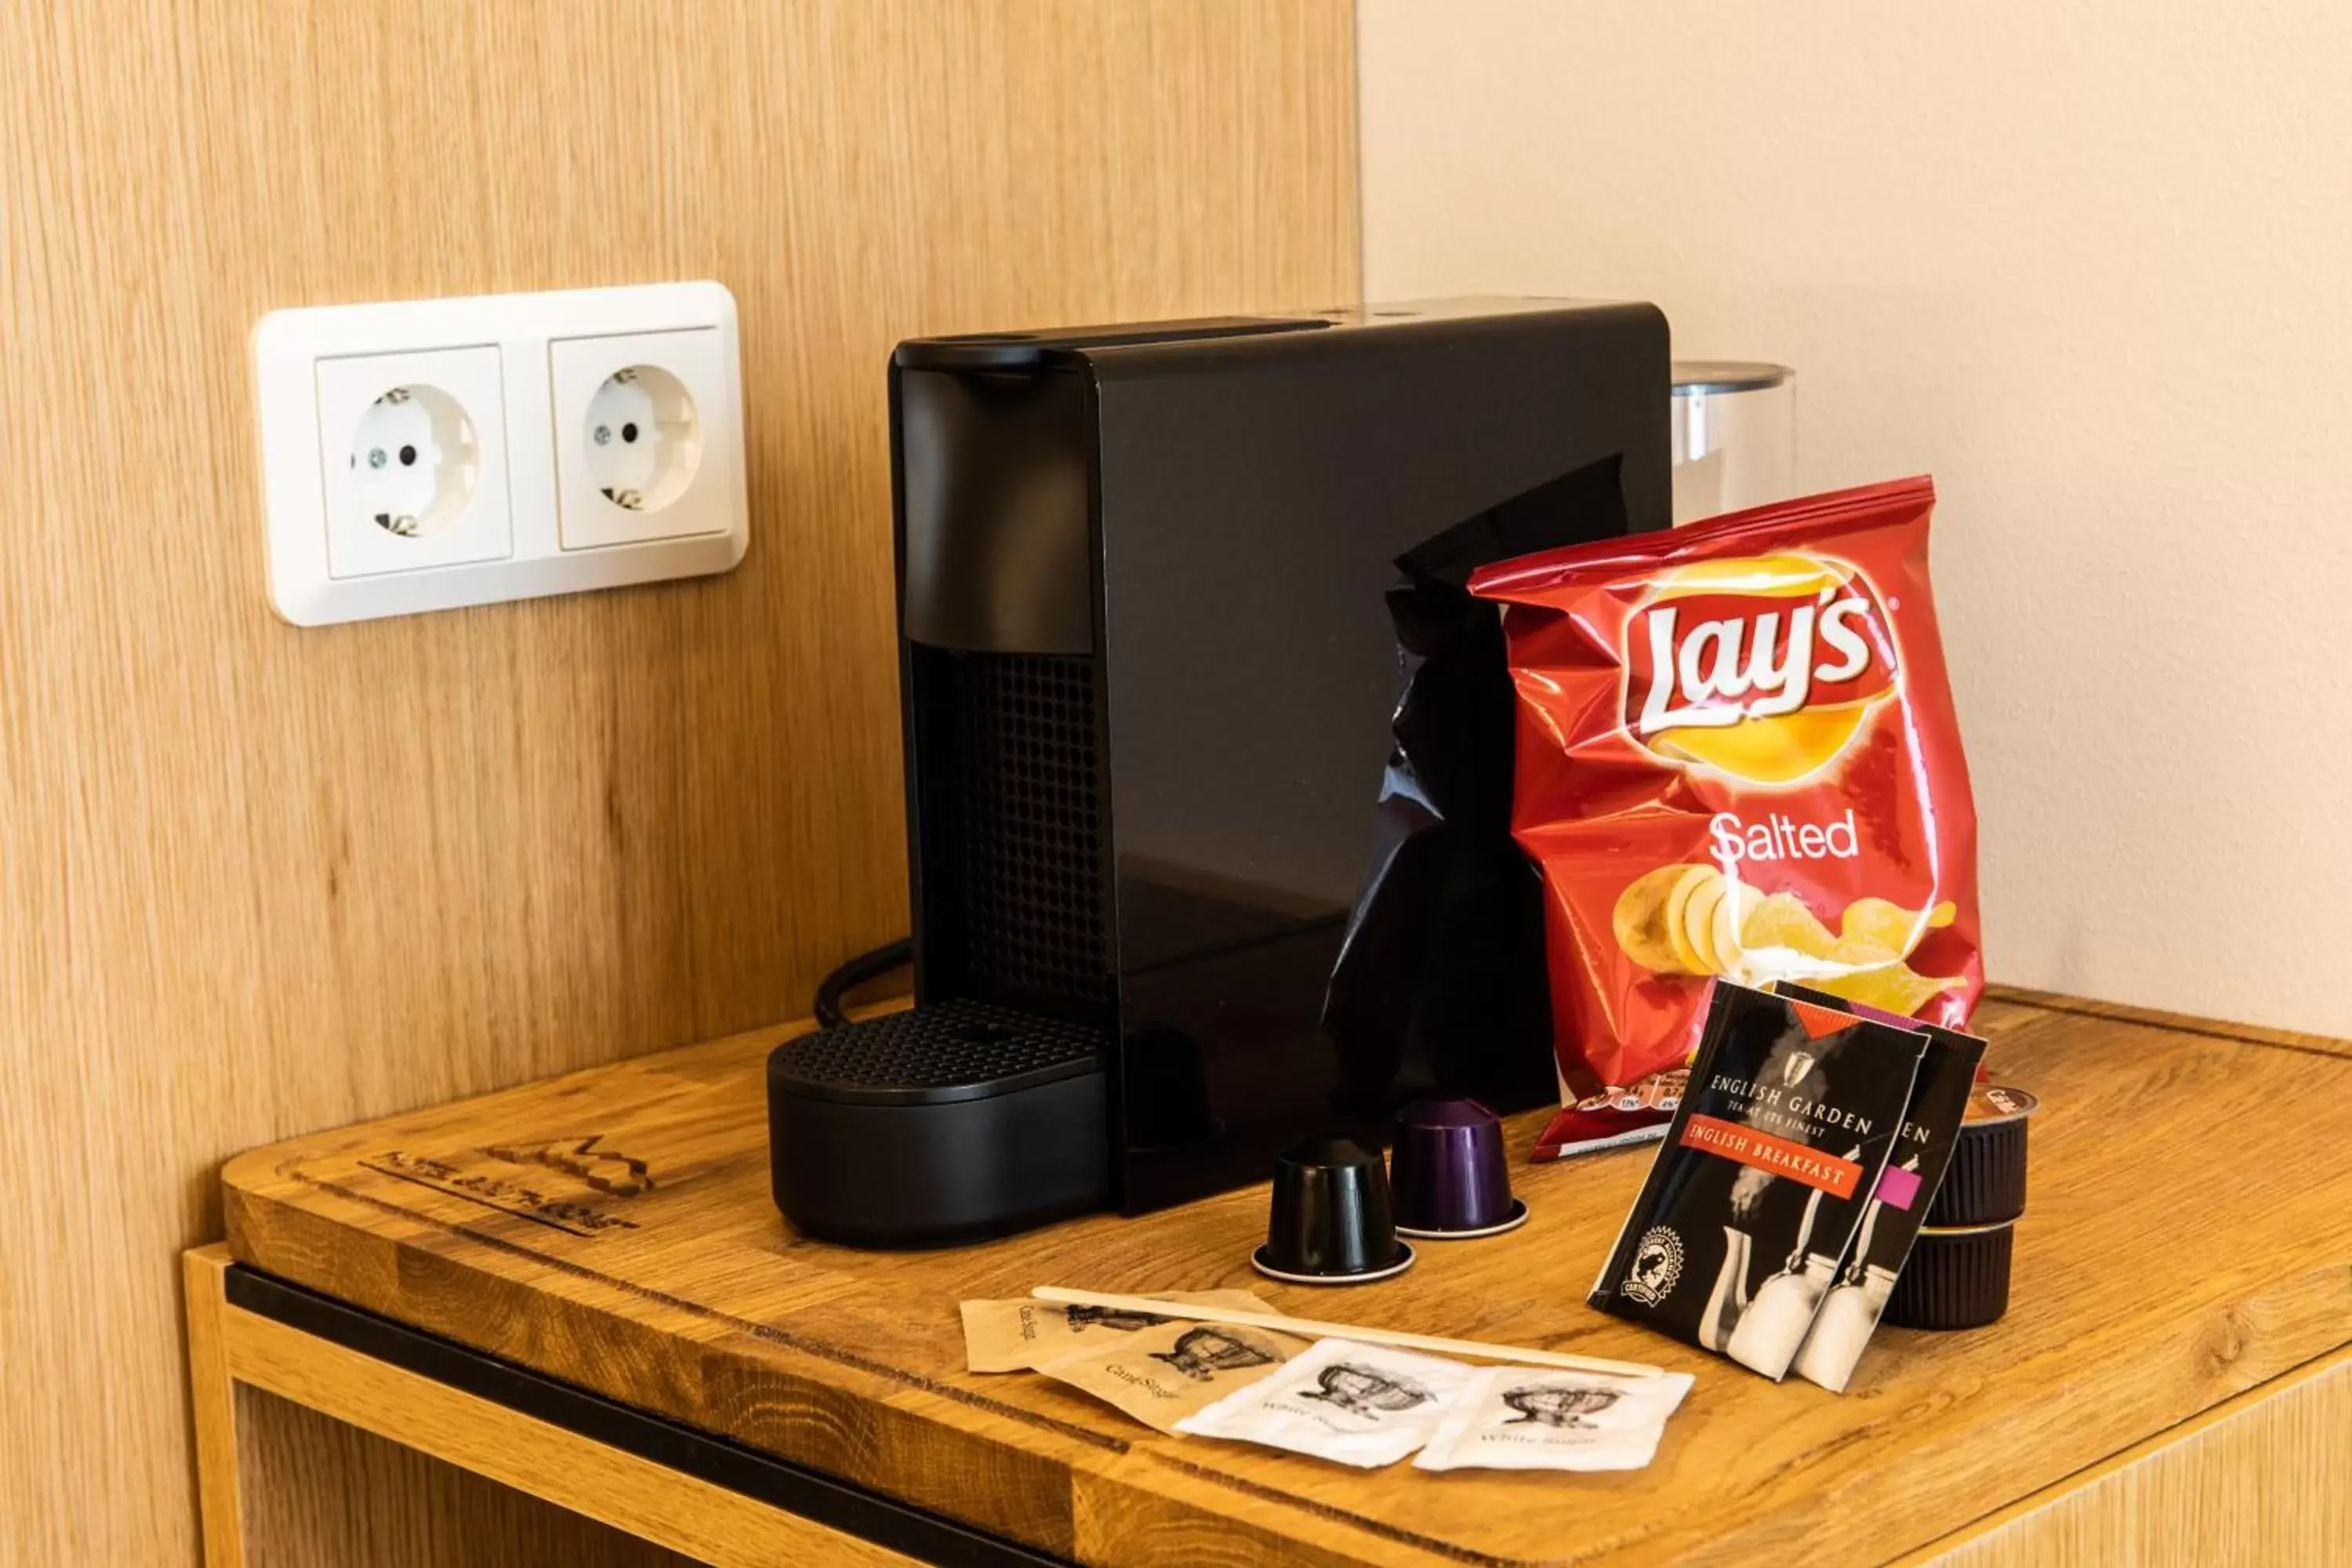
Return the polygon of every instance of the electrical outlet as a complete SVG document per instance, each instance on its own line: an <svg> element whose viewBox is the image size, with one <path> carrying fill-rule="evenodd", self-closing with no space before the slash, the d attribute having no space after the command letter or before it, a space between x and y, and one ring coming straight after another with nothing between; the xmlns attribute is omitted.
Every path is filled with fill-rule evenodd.
<svg viewBox="0 0 2352 1568"><path fill-rule="evenodd" d="M499 349L479 347L407 354L370 355L320 360L316 370L326 547L331 576L342 578L505 558L513 552L507 479L508 446Z"/></svg>
<svg viewBox="0 0 2352 1568"><path fill-rule="evenodd" d="M734 299L720 284L702 282L290 310L266 315L254 335L273 603L289 621L316 625L722 572L740 563L749 542L740 365Z"/></svg>
<svg viewBox="0 0 2352 1568"><path fill-rule="evenodd" d="M559 340L550 343L562 539L566 549L593 548L722 531L734 507L728 466L703 461L708 449L727 446L724 432L739 428L717 332L700 330Z"/></svg>

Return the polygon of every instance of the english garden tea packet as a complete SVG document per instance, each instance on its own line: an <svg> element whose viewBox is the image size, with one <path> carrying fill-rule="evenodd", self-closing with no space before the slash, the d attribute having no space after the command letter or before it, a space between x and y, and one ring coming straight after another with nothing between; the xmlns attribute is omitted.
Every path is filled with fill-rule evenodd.
<svg viewBox="0 0 2352 1568"><path fill-rule="evenodd" d="M1441 1470L1467 1468L1588 1471L1644 1468L1653 1460L1665 1423L1683 1400L1695 1380L1687 1373L1629 1376L1502 1365L1479 1369L1458 1396L1413 1464L1418 1469Z"/></svg>
<svg viewBox="0 0 2352 1568"><path fill-rule="evenodd" d="M1243 1386L1266 1376L1310 1347L1310 1340L1258 1329L1175 1320L1076 1349L1036 1368L1046 1376L1096 1396L1160 1432L1175 1432L1177 1422Z"/></svg>
<svg viewBox="0 0 2352 1568"><path fill-rule="evenodd" d="M1446 1410L1475 1371L1467 1363L1342 1339L1324 1339L1273 1373L1235 1391L1175 1424L1180 1433L1247 1441L1366 1468L1386 1466L1410 1454L1428 1440Z"/></svg>
<svg viewBox="0 0 2352 1568"><path fill-rule="evenodd" d="M1900 1136L1861 1220L1857 1237L1835 1285L1829 1290L1793 1364L1796 1373L1834 1392L1843 1392L1874 1330L1953 1157L1986 1043L1979 1037L1933 1026L1910 1026L1908 1020L1881 1019L1920 1028L1928 1037ZM1869 1016L1870 1008L1783 982L1774 986L1777 994Z"/></svg>
<svg viewBox="0 0 2352 1568"><path fill-rule="evenodd" d="M975 1300L960 1303L966 1344L968 1370L974 1373L1005 1373L1032 1370L1079 1348L1103 1343L1124 1335L1175 1321L1150 1314L1081 1305L1067 1305L1020 1299L1001 1300ZM1197 1292L1161 1292L1153 1298L1178 1303L1256 1312L1271 1312L1276 1309L1252 1290L1234 1289Z"/></svg>
<svg viewBox="0 0 2352 1568"><path fill-rule="evenodd" d="M1902 1129L1927 1037L1911 1029L1717 980L1714 984L1686 1091L1610 1258L1589 1299L1591 1305L1725 1356L1777 1381L1783 1377L1847 1258L1862 1215L1876 1191Z"/></svg>

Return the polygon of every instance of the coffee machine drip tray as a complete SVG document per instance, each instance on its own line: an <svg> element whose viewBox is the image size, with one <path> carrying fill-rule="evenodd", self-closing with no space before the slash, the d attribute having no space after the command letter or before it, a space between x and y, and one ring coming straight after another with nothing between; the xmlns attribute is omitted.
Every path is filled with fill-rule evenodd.
<svg viewBox="0 0 2352 1568"><path fill-rule="evenodd" d="M822 1239L865 1247L924 1247L979 1240L1107 1206L1110 1199L1105 1073L1108 1037L1098 1030L974 1000L955 999L805 1036L776 1047L768 1063L772 1177L776 1205L800 1231Z"/></svg>

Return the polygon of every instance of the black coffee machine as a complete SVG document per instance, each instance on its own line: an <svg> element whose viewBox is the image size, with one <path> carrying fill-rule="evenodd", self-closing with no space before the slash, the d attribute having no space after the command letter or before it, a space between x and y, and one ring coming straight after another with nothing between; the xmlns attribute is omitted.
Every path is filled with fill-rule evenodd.
<svg viewBox="0 0 2352 1568"><path fill-rule="evenodd" d="M790 1042L770 1062L772 1147L778 1205L808 1234L863 1246L930 1246L979 1238L1109 1205L1132 1214L1265 1177L1277 1150L1310 1131L1378 1117L1337 1092L1348 1044L1323 1026L1337 957L1377 849L1374 816L1392 744L1402 658L1388 600L1408 552L1493 509L1543 507L1574 476L1605 475L1612 504L1571 521L1580 536L1668 523L1668 327L1651 305L1504 299L907 342L889 364L904 739L916 966L913 1010ZM1533 1039L1513 1081L1549 1089L1549 1050Z"/></svg>

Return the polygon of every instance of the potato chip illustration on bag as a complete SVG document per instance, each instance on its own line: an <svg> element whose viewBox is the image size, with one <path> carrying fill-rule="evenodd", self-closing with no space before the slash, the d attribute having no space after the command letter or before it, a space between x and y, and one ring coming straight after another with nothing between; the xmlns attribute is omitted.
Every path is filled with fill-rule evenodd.
<svg viewBox="0 0 2352 1568"><path fill-rule="evenodd" d="M1714 977L1755 985L1790 980L1893 1013L1955 1027L1964 1025L1983 984L1976 912L1973 806L1948 687L1926 557L1934 487L1923 479L1816 497L1671 530L1531 556L1480 572L1472 592L1502 602L1519 716L1513 832L1543 875L1555 1040L1566 1109L1538 1147L1538 1159L1662 1129L1674 1105L1644 1086L1682 1065Z"/></svg>

